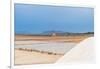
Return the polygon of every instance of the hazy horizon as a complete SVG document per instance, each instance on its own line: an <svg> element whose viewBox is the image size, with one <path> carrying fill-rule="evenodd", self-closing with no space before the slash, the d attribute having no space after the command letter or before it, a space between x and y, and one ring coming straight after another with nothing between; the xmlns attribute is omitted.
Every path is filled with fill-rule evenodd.
<svg viewBox="0 0 100 69"><path fill-rule="evenodd" d="M90 32L94 32L94 10L93 8L89 8L73 7L62 7L58 6L60 7L54 6L40 5L24 4L15 4L15 31L16 34L37 34L47 31L59 31L66 32L79 33Z"/></svg>

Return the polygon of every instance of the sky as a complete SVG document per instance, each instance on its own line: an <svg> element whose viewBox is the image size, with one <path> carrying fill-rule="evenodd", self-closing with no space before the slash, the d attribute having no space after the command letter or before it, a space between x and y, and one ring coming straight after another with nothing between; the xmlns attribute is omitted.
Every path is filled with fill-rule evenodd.
<svg viewBox="0 0 100 69"><path fill-rule="evenodd" d="M15 5L14 12L15 29L15 33L18 34L37 34L47 31L55 31L70 32L77 33L84 32L82 33L87 32L93 32L94 30L94 10L93 8L77 7L60 6L54 6L46 5L42 5L26 4L20 4L16 3Z"/></svg>

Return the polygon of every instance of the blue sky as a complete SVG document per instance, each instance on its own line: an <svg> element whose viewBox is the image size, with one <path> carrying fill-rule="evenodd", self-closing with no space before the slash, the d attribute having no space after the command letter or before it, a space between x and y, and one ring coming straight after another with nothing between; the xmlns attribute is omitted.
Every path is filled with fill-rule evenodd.
<svg viewBox="0 0 100 69"><path fill-rule="evenodd" d="M79 33L80 32L93 32L94 30L94 10L93 8L89 8L75 7L68 7L62 6L64 7L58 6L54 6L44 5L40 5L24 4L15 4L15 14L14 12L15 18L15 33L20 34L36 34L41 33L47 31L54 31L52 30L56 31L71 32Z"/></svg>

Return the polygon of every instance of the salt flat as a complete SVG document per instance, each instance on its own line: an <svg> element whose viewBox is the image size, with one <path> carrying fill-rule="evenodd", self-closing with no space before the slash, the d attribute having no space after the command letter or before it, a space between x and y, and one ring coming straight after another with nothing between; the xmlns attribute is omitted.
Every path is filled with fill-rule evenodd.
<svg viewBox="0 0 100 69"><path fill-rule="evenodd" d="M27 36L23 35L17 35L15 39L15 47L14 45L15 49L15 65L19 65L30 64L41 64L50 63L54 63L63 56L70 51L76 47L76 45L85 39L89 37L85 36L51 36L53 37L45 36L31 36L25 35Z"/></svg>

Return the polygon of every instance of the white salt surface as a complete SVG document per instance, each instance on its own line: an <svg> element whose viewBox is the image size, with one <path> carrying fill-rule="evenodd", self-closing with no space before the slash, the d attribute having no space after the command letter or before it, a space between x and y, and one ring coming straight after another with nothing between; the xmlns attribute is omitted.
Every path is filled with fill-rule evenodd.
<svg viewBox="0 0 100 69"><path fill-rule="evenodd" d="M48 42L44 41L46 42L42 41L36 41L32 42L32 45L24 45L26 46L22 45L15 46L15 48L29 48L41 51L45 51L50 52L63 54L67 52L73 48L76 44L77 43L71 43L57 42Z"/></svg>

